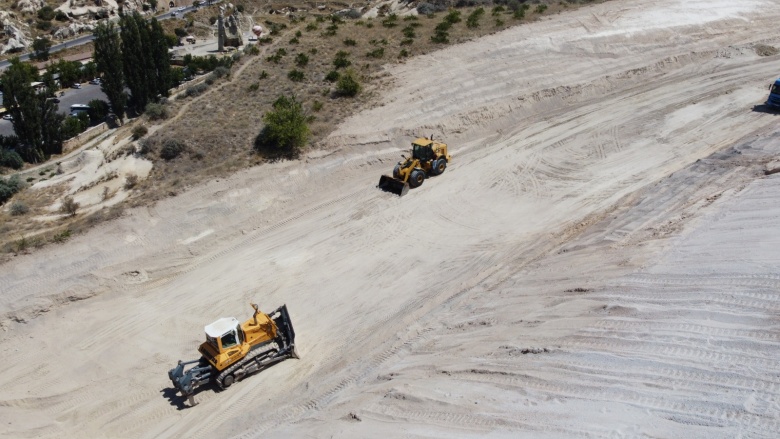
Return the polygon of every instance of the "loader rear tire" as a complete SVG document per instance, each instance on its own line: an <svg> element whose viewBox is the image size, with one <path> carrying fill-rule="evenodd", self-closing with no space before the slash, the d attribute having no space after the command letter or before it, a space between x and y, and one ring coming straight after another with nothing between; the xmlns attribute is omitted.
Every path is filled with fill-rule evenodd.
<svg viewBox="0 0 780 439"><path fill-rule="evenodd" d="M232 385L234 383L235 379L233 374L231 374L226 376L223 380L222 385L223 388L226 389Z"/></svg>
<svg viewBox="0 0 780 439"><path fill-rule="evenodd" d="M415 188L421 186L425 179L425 173L418 169L414 169L411 174L408 183L411 188Z"/></svg>
<svg viewBox="0 0 780 439"><path fill-rule="evenodd" d="M433 165L434 173L435 175L439 175L443 173L446 169L447 164L446 159L442 158L441 158L437 160L436 160Z"/></svg>

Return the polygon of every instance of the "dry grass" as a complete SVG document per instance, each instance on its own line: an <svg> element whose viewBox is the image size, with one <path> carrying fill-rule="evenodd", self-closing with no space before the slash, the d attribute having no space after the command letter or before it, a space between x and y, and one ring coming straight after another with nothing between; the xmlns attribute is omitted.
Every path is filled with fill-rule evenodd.
<svg viewBox="0 0 780 439"><path fill-rule="evenodd" d="M316 145L349 115L376 104L384 89L392 86L383 73L383 65L401 63L410 57L427 54L449 45L464 42L514 26L539 19L533 5L522 20L516 20L508 9L493 14L493 5L487 5L477 28L467 28L467 18L477 7L460 8L461 21L450 26L448 44L433 43L431 39L435 27L444 20L447 11L425 16L389 19L389 15L372 19L344 19L336 24L312 2L307 12L298 11L290 17L267 13L271 9L281 9L282 4L264 4L262 8L249 1L239 1L258 24L279 30L269 43L260 46L260 55L245 55L234 65L229 76L215 80L203 94L191 98L182 93L166 103L172 117L163 122L161 128L145 139L151 149L145 155L155 163L151 175L136 185L138 195L125 202L124 206L141 206L178 193L190 186L263 163L265 159L252 150L255 140L263 126L262 117L280 95L294 95L308 111L312 121L310 145ZM88 217L60 218L50 223L40 224L25 219L43 213L60 194L24 191L13 198L27 203L30 211L22 216L12 217L6 212L0 213L1 236L23 236L37 232L43 241L52 241L66 230L76 233L98 222L121 215L122 205ZM356 98L339 98L334 95L335 84L326 80L326 75L334 69L333 61L338 51L346 51L352 67L359 75L364 89ZM216 7L202 9L180 20L170 20L163 24L170 33L190 20L206 22L216 13ZM177 158L170 160L160 158L161 145L170 138L184 143L185 149ZM580 2L548 1L544 16L584 3L598 2L584 0ZM287 75L294 68L305 73L302 81L291 81ZM8 238L1 244L4 251L15 251L14 238ZM347 8L347 4L326 1L332 11ZM296 58L300 53L309 57L306 65L296 64ZM275 62L268 59L281 50L285 53ZM122 128L129 133L132 123ZM135 121L148 123L144 117Z"/></svg>

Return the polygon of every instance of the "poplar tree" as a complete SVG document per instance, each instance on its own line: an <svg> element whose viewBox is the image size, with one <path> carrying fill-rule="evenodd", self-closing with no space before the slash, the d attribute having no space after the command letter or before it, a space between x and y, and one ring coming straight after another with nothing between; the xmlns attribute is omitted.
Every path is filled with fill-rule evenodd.
<svg viewBox="0 0 780 439"><path fill-rule="evenodd" d="M121 48L121 39L118 32L113 23L109 21L108 23L99 23L94 32L94 58L97 65L97 71L102 75L101 88L106 95L114 113L120 120L124 117L127 103L127 95L124 90L125 86L125 80L123 64L123 56Z"/></svg>
<svg viewBox="0 0 780 439"><path fill-rule="evenodd" d="M13 58L8 68L1 75L4 104L13 118L13 125L15 133L19 140L19 155L27 162L35 163L43 161L52 154L62 153L62 140L61 127L64 116L57 113L57 105L51 98L54 94L54 90L45 84L42 90L31 87L31 83L38 80L38 73L34 66L23 63L17 58Z"/></svg>

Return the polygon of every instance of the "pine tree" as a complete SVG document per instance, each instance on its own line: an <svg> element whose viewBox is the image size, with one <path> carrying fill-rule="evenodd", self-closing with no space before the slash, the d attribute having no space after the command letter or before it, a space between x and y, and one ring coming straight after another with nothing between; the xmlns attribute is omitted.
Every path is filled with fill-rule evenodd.
<svg viewBox="0 0 780 439"><path fill-rule="evenodd" d="M101 88L106 95L115 115L121 119L124 117L127 103L127 96L124 90L125 84L121 46L121 39L113 23L109 21L107 24L99 23L94 32L94 58L97 65L97 71L102 75Z"/></svg>

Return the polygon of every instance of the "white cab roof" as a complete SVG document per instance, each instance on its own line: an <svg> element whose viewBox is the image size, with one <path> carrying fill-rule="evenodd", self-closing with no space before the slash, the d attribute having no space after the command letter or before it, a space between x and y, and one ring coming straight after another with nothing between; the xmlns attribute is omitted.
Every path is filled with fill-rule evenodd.
<svg viewBox="0 0 780 439"><path fill-rule="evenodd" d="M237 319L230 317L232 318L222 318L214 322L209 325L205 326L205 331L208 336L214 338L218 338L225 334L236 327L239 323Z"/></svg>

